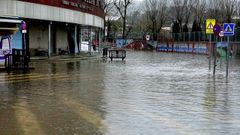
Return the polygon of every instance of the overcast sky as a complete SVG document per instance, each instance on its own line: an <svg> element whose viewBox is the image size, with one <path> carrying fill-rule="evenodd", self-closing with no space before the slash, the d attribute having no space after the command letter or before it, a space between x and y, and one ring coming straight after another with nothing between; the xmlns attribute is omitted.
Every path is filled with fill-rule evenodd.
<svg viewBox="0 0 240 135"><path fill-rule="evenodd" d="M131 4L131 7L129 9L130 12L133 11L137 10L140 11L142 10L138 10L144 7L143 4L140 4L144 1L142 0L133 0L133 4Z"/></svg>

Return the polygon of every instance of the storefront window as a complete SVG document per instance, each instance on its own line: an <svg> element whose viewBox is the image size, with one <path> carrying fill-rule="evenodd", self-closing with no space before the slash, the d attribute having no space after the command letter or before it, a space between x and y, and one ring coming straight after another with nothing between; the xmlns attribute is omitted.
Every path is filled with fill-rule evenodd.
<svg viewBox="0 0 240 135"><path fill-rule="evenodd" d="M91 33L90 30L90 29L82 29L81 32L81 38L80 36L81 40L81 51L89 51L89 47L91 44L91 51L95 51L98 49L96 49L98 45L98 36L95 30L93 28Z"/></svg>

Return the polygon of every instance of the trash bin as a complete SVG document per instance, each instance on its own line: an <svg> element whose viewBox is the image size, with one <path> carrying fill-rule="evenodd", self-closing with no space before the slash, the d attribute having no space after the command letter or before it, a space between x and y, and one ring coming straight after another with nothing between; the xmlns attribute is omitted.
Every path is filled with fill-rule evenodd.
<svg viewBox="0 0 240 135"><path fill-rule="evenodd" d="M108 53L108 48L103 48L103 57L107 57Z"/></svg>

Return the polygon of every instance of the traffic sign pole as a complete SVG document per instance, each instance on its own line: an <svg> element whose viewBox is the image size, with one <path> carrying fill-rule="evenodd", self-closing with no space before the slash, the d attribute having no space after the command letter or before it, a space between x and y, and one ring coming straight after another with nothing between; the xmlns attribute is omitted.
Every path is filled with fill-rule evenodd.
<svg viewBox="0 0 240 135"><path fill-rule="evenodd" d="M216 66L216 45L217 44L213 45L213 49L214 61L214 68L213 66L214 70L213 68L213 74L215 78Z"/></svg>
<svg viewBox="0 0 240 135"><path fill-rule="evenodd" d="M228 78L228 74L229 66L229 50L230 46L229 37L227 37L228 46L227 47L227 53L226 57L227 55L226 62L227 60L226 69L226 78Z"/></svg>
<svg viewBox="0 0 240 135"><path fill-rule="evenodd" d="M211 41L212 39L211 34L214 34L214 27L216 23L216 20L214 19L207 19L206 22L206 34L209 34L209 70L211 70L211 65L212 61L211 63L212 55L212 48L213 50L211 43L212 45Z"/></svg>
<svg viewBox="0 0 240 135"><path fill-rule="evenodd" d="M226 58L227 56L226 61L227 61L226 64L226 78L228 78L229 63L229 59L230 45L229 36L234 36L234 34L235 24L233 23L224 23L223 28L224 32L224 36L227 36L227 42L228 44L227 49L227 53Z"/></svg>
<svg viewBox="0 0 240 135"><path fill-rule="evenodd" d="M209 70L211 70L211 65L212 53L210 52L212 52L211 39L211 35L209 35Z"/></svg>

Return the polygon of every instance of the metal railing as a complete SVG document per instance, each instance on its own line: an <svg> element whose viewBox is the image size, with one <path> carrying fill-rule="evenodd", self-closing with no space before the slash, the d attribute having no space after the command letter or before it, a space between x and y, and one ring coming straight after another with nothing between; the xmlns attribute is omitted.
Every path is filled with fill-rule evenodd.
<svg viewBox="0 0 240 135"><path fill-rule="evenodd" d="M113 49L109 50L109 57L111 60L112 62L113 58L121 58L123 61L126 57L126 50L120 49Z"/></svg>
<svg viewBox="0 0 240 135"><path fill-rule="evenodd" d="M29 69L29 63L30 59L29 56L25 55L23 55L23 51L18 49L13 49L12 54L9 54L5 55L5 70L6 68L7 72L10 72L12 70L23 70L25 71Z"/></svg>
<svg viewBox="0 0 240 135"><path fill-rule="evenodd" d="M166 41L164 42L171 40L169 41L178 42L208 42L210 40L210 36L212 42L225 42L227 41L227 37L220 37L213 34L212 35L208 35L203 31L199 32L191 32L173 33L167 33L169 34L163 33L159 33L158 36L158 41ZM240 30L236 29L235 31L235 35L230 37L229 37L231 42L240 43Z"/></svg>

